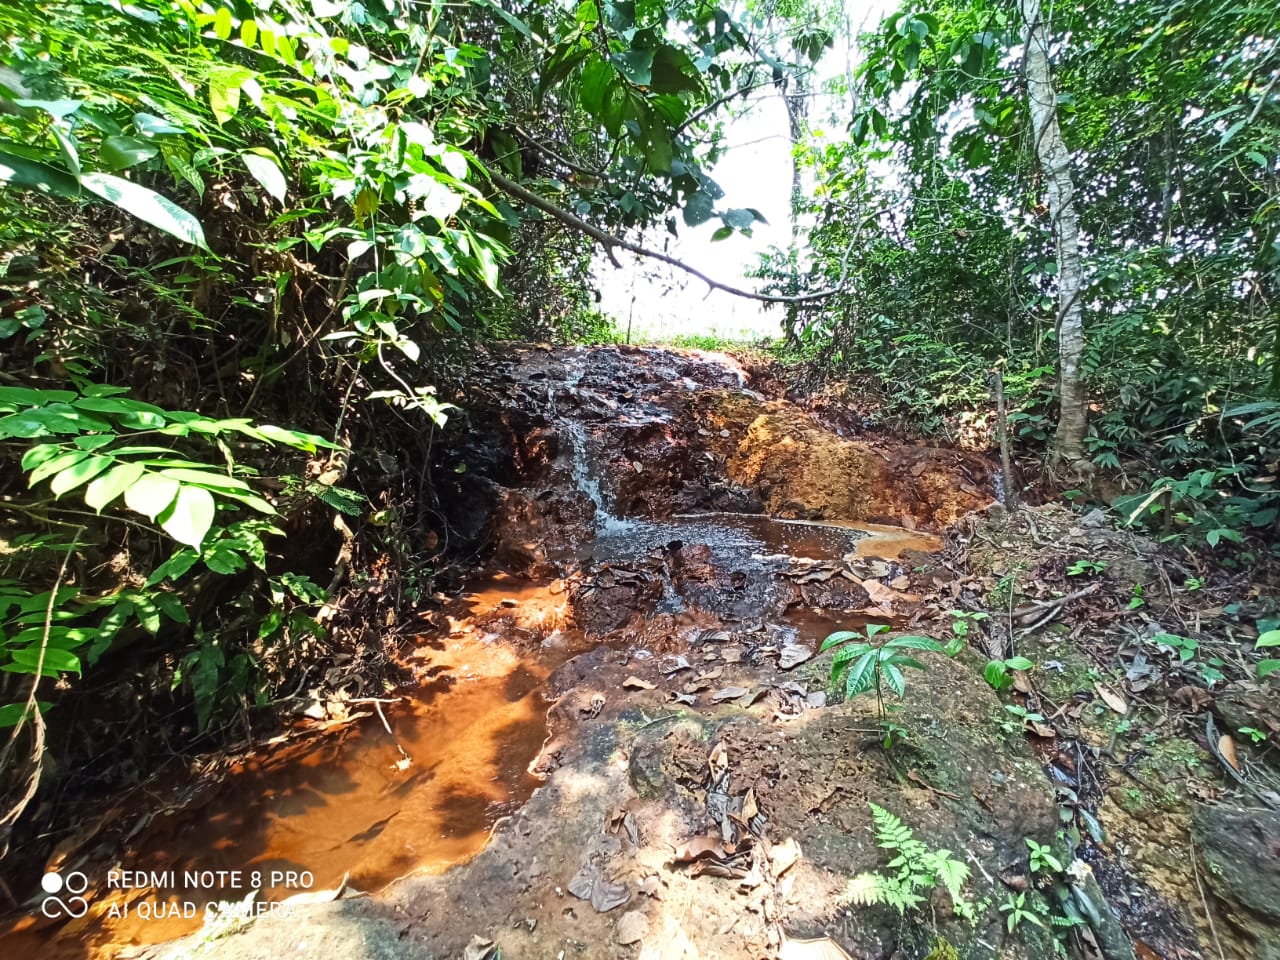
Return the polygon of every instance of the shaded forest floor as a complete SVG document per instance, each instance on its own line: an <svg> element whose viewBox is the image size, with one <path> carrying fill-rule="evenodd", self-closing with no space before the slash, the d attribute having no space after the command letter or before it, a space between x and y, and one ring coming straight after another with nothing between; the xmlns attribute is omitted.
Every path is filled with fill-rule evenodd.
<svg viewBox="0 0 1280 960"><path fill-rule="evenodd" d="M866 432L840 403L788 396L776 370L718 355L656 349L511 346L480 364L465 411L438 457L456 468L438 496L458 535L487 544L484 561L457 593L435 597L400 662L416 679L396 702L317 703L315 725L333 728L314 745L266 751L195 801L176 805L126 838L122 864L150 870L235 861L315 872L317 882L301 895L282 886L261 895L285 909L249 924L222 923L169 943L199 922L125 923L107 917L111 904L182 900L183 891L151 888L95 897L86 919L22 933L60 955L274 957L320 948L338 957L866 958L1051 957L1055 917L1080 919L1059 936L1079 957L1278 957L1280 800L1272 739L1280 734L1280 711L1254 676L1249 654L1275 585L1268 570L1232 572L1115 527L1101 511L1078 514L1054 503L1008 511L995 502L994 459ZM873 694L843 702L827 685L832 655L818 651L828 633L876 624L958 645L957 656L921 652L886 739ZM849 880L885 868L894 855L875 842L870 803L897 815L929 849L945 848L967 866L964 918L940 888L910 912L856 902ZM1032 869L1029 841L1052 850L1060 869ZM988 661L1013 661L994 685L983 677ZM1014 924L1012 903L1035 915Z"/></svg>

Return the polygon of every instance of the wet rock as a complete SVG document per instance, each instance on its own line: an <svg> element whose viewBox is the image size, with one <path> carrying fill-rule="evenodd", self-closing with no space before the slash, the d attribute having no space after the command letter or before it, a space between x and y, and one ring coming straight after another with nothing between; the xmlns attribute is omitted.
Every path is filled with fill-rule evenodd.
<svg viewBox="0 0 1280 960"><path fill-rule="evenodd" d="M674 777L686 776L690 773L674 762L673 757L686 753L697 754L700 750L704 753L709 730L700 719L688 718L671 723L656 724L643 730L632 745L628 767L628 776L631 786L642 799L652 799L674 789Z"/></svg>
<svg viewBox="0 0 1280 960"><path fill-rule="evenodd" d="M1280 812L1275 811L1201 805L1193 811L1193 827L1197 848L1206 868L1205 880L1230 923L1252 937L1258 960L1280 960L1280 939L1275 935L1280 926Z"/></svg>

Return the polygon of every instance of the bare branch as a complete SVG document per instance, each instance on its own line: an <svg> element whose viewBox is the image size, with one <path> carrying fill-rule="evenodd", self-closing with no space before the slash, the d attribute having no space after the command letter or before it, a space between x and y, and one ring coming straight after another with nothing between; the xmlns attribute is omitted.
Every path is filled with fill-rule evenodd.
<svg viewBox="0 0 1280 960"><path fill-rule="evenodd" d="M837 286L819 292L797 296L763 294L736 287L719 281L669 255L643 247L612 235L491 169L489 175L491 181L502 190L592 238L604 246L606 252L615 266L620 266L614 254L616 248L667 264L701 280L713 290L720 290L735 296L767 303L806 303L824 299L840 291L847 271L848 253L845 258L845 267Z"/></svg>

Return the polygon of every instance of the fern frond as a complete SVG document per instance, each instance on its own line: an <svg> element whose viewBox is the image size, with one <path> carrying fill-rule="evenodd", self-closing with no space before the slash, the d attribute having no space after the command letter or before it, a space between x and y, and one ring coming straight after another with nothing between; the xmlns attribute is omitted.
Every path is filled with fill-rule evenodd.
<svg viewBox="0 0 1280 960"><path fill-rule="evenodd" d="M312 483L307 486L307 491L329 507L342 513L353 516L361 515L368 501L363 495L350 489L334 486L327 486L321 483Z"/></svg>
<svg viewBox="0 0 1280 960"><path fill-rule="evenodd" d="M882 880L877 874L864 872L855 876L848 881L843 899L847 903L854 905L869 906L884 903L884 893Z"/></svg>
<svg viewBox="0 0 1280 960"><path fill-rule="evenodd" d="M969 867L964 863L953 858L950 851L945 849L939 849L930 855L928 864L937 879L946 889L953 901L958 902L962 899L961 888L968 879L970 875Z"/></svg>

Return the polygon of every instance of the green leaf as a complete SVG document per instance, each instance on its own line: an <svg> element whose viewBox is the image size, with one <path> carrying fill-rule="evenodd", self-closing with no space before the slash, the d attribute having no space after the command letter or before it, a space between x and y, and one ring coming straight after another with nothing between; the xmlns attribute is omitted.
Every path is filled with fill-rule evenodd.
<svg viewBox="0 0 1280 960"><path fill-rule="evenodd" d="M112 136L103 141L100 150L100 157L109 169L116 171L134 166L158 155L159 148L137 138L125 136Z"/></svg>
<svg viewBox="0 0 1280 960"><path fill-rule="evenodd" d="M943 652L944 648L939 641L923 636L908 635L898 637L887 642L886 646L901 649L911 649L935 652Z"/></svg>
<svg viewBox="0 0 1280 960"><path fill-rule="evenodd" d="M124 490L125 501L129 508L153 521L173 503L179 492L180 484L176 480L153 473L148 473L141 476Z"/></svg>
<svg viewBox="0 0 1280 960"><path fill-rule="evenodd" d="M851 631L838 631L827 636L820 646L820 652L828 650L832 647L852 640L862 638L859 633Z"/></svg>
<svg viewBox="0 0 1280 960"><path fill-rule="evenodd" d="M984 669L984 677L988 683L994 690L999 691L1009 686L1012 682L1008 675L1008 671L1003 662L996 660L991 660Z"/></svg>
<svg viewBox="0 0 1280 960"><path fill-rule="evenodd" d="M56 676L61 672L81 673L81 660L74 654L66 650L50 646L44 650L42 675L47 676ZM41 663L40 650L38 646L12 650L11 656L14 663L23 668L22 672L34 673Z"/></svg>
<svg viewBox="0 0 1280 960"><path fill-rule="evenodd" d="M84 174L80 181L85 188L119 207L128 213L161 230L205 250L209 249L206 242L201 224L195 217L163 196L147 188L111 174L94 172Z"/></svg>
<svg viewBox="0 0 1280 960"><path fill-rule="evenodd" d="M245 68L233 67L222 67L212 71L209 80L209 96L210 106L219 124L227 124L233 119L239 108L242 87L245 82L253 77L253 73Z"/></svg>
<svg viewBox="0 0 1280 960"><path fill-rule="evenodd" d="M1255 644L1255 649L1257 649L1280 646L1280 629L1273 629L1262 633L1258 638Z"/></svg>
<svg viewBox="0 0 1280 960"><path fill-rule="evenodd" d="M893 662L882 663L882 670L885 681L892 691L900 698L905 695L905 677L897 665Z"/></svg>
<svg viewBox="0 0 1280 960"><path fill-rule="evenodd" d="M61 471L71 467L90 456L88 452L78 449L73 449L46 461L32 471L28 479L28 487L33 487L47 478Z"/></svg>
<svg viewBox="0 0 1280 960"><path fill-rule="evenodd" d="M652 80L652 72L655 56L655 51L651 49L638 49L613 54L611 59L619 71L628 81L638 86L648 86Z"/></svg>
<svg viewBox="0 0 1280 960"><path fill-rule="evenodd" d="M87 505L98 512L130 488L145 473L145 466L135 463L124 463L118 465L92 482L86 490L84 498Z"/></svg>
<svg viewBox="0 0 1280 960"><path fill-rule="evenodd" d="M24 702L0 705L0 729L13 727L18 724L29 711L28 705ZM36 706L42 714L50 710L51 704L44 701L39 701Z"/></svg>
<svg viewBox="0 0 1280 960"><path fill-rule="evenodd" d="M1025 657L1019 656L1015 656L1004 661L1006 667L1011 670L1027 671L1033 669L1035 665L1033 661Z"/></svg>
<svg viewBox="0 0 1280 960"><path fill-rule="evenodd" d="M867 690L873 685L878 667L876 653L873 649L860 657L850 670L846 679L845 689L846 699L852 699Z"/></svg>
<svg viewBox="0 0 1280 960"><path fill-rule="evenodd" d="M151 587L166 579L178 580L199 560L199 554L190 548L184 547L175 552L172 556L153 571L147 581L146 586Z"/></svg>
<svg viewBox="0 0 1280 960"><path fill-rule="evenodd" d="M158 592L153 595L156 606L172 621L183 624L188 624L190 620L189 614L177 596L171 593Z"/></svg>
<svg viewBox="0 0 1280 960"><path fill-rule="evenodd" d="M12 184L19 188L38 191L53 196L68 198L76 197L81 192L76 179L64 171L45 163L9 153L0 148L0 182ZM4 142L0 142L0 147L4 146Z"/></svg>
<svg viewBox="0 0 1280 960"><path fill-rule="evenodd" d="M221 7L216 12L213 25L213 29L216 36L221 40L229 40L232 29L232 15L230 9L226 7Z"/></svg>
<svg viewBox="0 0 1280 960"><path fill-rule="evenodd" d="M687 197L683 210L683 218L685 223L690 226L697 226L708 221L712 218L715 199L703 190L698 190Z"/></svg>
<svg viewBox="0 0 1280 960"><path fill-rule="evenodd" d="M64 494L88 482L113 465L115 461L113 457L95 456L89 457L58 473L51 482L50 489L56 497L60 497Z"/></svg>
<svg viewBox="0 0 1280 960"><path fill-rule="evenodd" d="M1280 659L1268 659L1257 662L1257 679L1263 679L1280 668Z"/></svg>
<svg viewBox="0 0 1280 960"><path fill-rule="evenodd" d="M650 88L657 93L677 94L683 92L698 94L703 91L702 81L694 64L685 52L668 45L658 48L652 58Z"/></svg>
<svg viewBox="0 0 1280 960"><path fill-rule="evenodd" d="M243 152L241 158L249 172L268 194L283 203L286 197L287 187L286 179L276 158L266 150L256 149Z"/></svg>
<svg viewBox="0 0 1280 960"><path fill-rule="evenodd" d="M216 508L212 495L202 487L182 486L171 506L159 516L160 525L173 538L198 550L213 523Z"/></svg>

